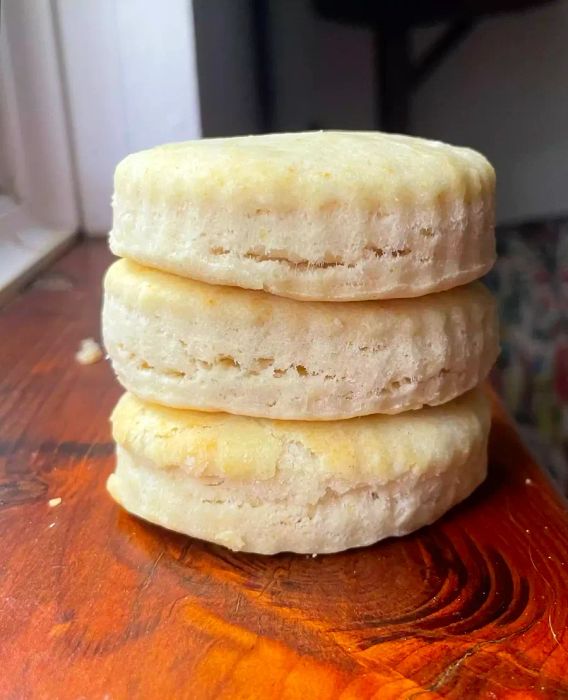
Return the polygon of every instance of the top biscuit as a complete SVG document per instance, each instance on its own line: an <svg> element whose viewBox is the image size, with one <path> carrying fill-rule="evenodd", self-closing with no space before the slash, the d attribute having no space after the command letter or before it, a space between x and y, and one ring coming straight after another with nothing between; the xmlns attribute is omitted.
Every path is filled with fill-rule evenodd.
<svg viewBox="0 0 568 700"><path fill-rule="evenodd" d="M306 300L337 301L415 297L467 283L485 274L494 263L494 170L485 158L475 151L412 137L371 132L334 132L327 131L199 140L162 146L127 156L118 166L115 173L114 218L110 239L112 252L152 267L205 282L264 290L277 295Z"/></svg>

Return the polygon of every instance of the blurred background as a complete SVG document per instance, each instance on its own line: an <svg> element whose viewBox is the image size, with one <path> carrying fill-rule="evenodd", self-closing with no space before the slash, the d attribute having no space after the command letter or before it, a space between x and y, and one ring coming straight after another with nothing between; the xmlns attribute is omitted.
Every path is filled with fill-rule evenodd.
<svg viewBox="0 0 568 700"><path fill-rule="evenodd" d="M503 323L503 350L494 381L517 420L526 441L563 490L568 493L568 1L493 0L400 2L359 0L2 0L0 14L0 300L78 235L105 236L111 224L110 201L114 166L125 154L163 142L211 136L314 129L379 129L410 133L479 149L492 161L498 173L498 264L486 281L498 295Z"/></svg>

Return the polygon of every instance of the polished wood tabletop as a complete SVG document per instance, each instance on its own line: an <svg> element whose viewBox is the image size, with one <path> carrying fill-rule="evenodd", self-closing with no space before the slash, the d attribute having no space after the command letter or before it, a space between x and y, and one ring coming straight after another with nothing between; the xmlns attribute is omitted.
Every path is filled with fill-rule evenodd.
<svg viewBox="0 0 568 700"><path fill-rule="evenodd" d="M437 523L403 539L391 539L368 548L328 556L281 555L273 557L239 554L165 531L126 514L106 495L104 483L114 464L108 416L120 390L106 361L83 367L73 360L81 338L99 337L100 280L110 259L103 242L80 243L0 312L0 697L9 699L264 698L302 699L417 698L568 698L568 517L565 503L527 453L496 399L491 439L489 479L475 494Z"/></svg>

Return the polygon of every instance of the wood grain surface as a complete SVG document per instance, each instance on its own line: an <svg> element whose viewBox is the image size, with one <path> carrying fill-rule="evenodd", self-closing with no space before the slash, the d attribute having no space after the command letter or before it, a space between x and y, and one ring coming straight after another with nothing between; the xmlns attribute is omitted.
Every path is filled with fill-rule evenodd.
<svg viewBox="0 0 568 700"><path fill-rule="evenodd" d="M12 699L231 698L344 698L511 698L568 697L568 520L565 505L519 442L516 434L496 402L490 452L490 477L475 495L436 524L404 539L386 541L370 548L316 558L294 555L267 557L235 553L161 530L123 513L106 494L103 484L114 463L107 416L120 391L106 362L82 367L73 361L80 339L99 335L100 277L110 258L102 242L79 245L0 313L0 697ZM50 498L62 501L50 508Z"/></svg>

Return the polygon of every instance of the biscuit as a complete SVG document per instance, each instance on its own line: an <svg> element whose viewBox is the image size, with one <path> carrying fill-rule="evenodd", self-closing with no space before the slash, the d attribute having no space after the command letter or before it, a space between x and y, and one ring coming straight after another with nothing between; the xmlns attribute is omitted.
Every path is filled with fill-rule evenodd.
<svg viewBox="0 0 568 700"><path fill-rule="evenodd" d="M122 386L142 398L168 406L282 419L329 420L378 413L393 413L443 403L476 386L487 375L498 353L498 335L495 302L487 290L478 283L417 299L337 303L301 302L254 291L204 284L140 266L126 259L113 263L106 276L103 315L103 338Z"/></svg>
<svg viewBox="0 0 568 700"><path fill-rule="evenodd" d="M146 403L130 394L122 396L112 415L113 435L117 445L117 465L107 484L112 497L130 512L158 525L238 550L270 554L282 551L325 553L366 545L386 537L403 535L433 521L472 492L486 475L490 410L482 389L477 389L447 404L393 416L373 416L335 422L293 422L177 410Z"/></svg>
<svg viewBox="0 0 568 700"><path fill-rule="evenodd" d="M335 132L331 131L198 140L162 146L127 156L116 168L110 245L114 253L162 270L214 284L233 285L304 300L337 301L415 297L467 283L485 274L494 263L494 171L485 158L475 151L412 137L374 132Z"/></svg>

